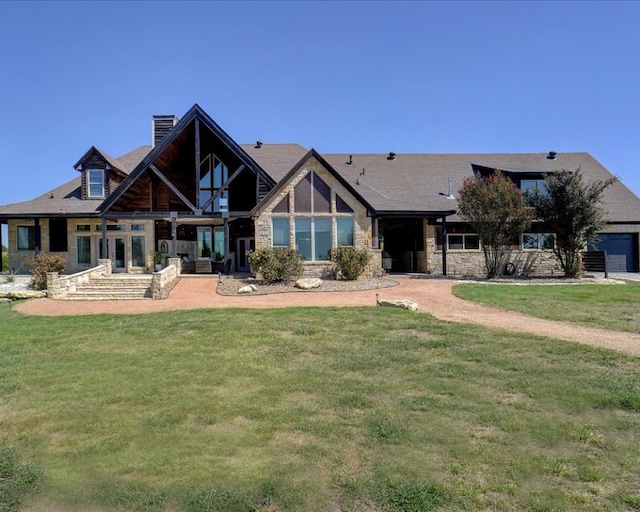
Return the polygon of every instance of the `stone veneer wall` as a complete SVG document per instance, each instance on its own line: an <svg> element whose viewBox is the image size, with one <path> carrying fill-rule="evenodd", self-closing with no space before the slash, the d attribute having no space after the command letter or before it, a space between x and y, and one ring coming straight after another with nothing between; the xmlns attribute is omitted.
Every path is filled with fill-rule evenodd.
<svg viewBox="0 0 640 512"><path fill-rule="evenodd" d="M67 262L65 273L75 273L91 268L98 259L99 249L99 242L101 238L101 222L94 218L67 219L67 251L54 253L64 256ZM127 230L123 232L111 231L107 235L121 235L128 238L132 236L145 236L146 268L127 269L127 271L146 272L152 271L154 263L154 220L128 220L117 223L125 225ZM35 255L35 251L17 251L17 226L35 226L35 219L13 219L8 221L9 266L20 273L29 273L31 260ZM76 236L91 236L91 243L92 265L78 265ZM46 217L39 220L41 236L41 253L50 253L49 236L49 221ZM130 231L131 224L145 224L145 231ZM90 225L91 231L77 231L77 225Z"/></svg>
<svg viewBox="0 0 640 512"><path fill-rule="evenodd" d="M298 217L313 217L328 216L328 214L315 215L311 213L273 213L273 209L285 196L289 195L290 206L295 205L295 187L309 172L313 171L331 187L331 211L336 212L336 193L354 210L353 214L333 213L332 218L353 216L354 222L354 245L358 248L366 248L372 251L372 259L366 274L372 275L381 269L381 251L373 250L371 237L372 229L372 219L367 214L367 210L341 183L314 158L310 157L308 161L301 167L299 173L283 186L281 190L273 196L270 202L255 220L255 237L256 249L268 247L272 247L272 232L271 221L273 217L290 219L290 247L295 247L295 231L293 227L293 218ZM321 276L331 264L328 260L320 262L305 262L305 276ZM332 246L336 248L337 242L336 237L335 220L332 229Z"/></svg>
<svg viewBox="0 0 640 512"><path fill-rule="evenodd" d="M509 261L513 263L516 269L515 276L531 276L535 277L546 276L562 276L563 272L556 257L551 250L514 250L510 256ZM447 275L452 276L486 276L486 270L483 251L447 250ZM427 273L436 274L442 274L442 251L436 248L435 226L425 223L425 256Z"/></svg>

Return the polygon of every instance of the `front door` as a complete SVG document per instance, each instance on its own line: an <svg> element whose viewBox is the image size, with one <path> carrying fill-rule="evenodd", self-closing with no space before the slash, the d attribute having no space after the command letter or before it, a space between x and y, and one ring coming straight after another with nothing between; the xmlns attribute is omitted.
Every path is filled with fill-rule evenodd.
<svg viewBox="0 0 640 512"><path fill-rule="evenodd" d="M250 272L250 266L248 256L249 252L255 250L255 239L250 237L237 238L236 265L236 270L240 272Z"/></svg>
<svg viewBox="0 0 640 512"><path fill-rule="evenodd" d="M107 258L111 260L113 265L112 272L126 272L127 267L126 254L127 256L126 247L126 239L123 237L116 237L108 236L106 240L106 248ZM96 238L96 242L99 248L100 246L100 238ZM100 257L103 257L101 249L100 251Z"/></svg>

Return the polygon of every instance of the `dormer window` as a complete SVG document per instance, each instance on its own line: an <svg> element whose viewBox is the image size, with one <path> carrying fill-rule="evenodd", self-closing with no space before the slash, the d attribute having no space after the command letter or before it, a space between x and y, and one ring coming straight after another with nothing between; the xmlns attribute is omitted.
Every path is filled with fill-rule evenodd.
<svg viewBox="0 0 640 512"><path fill-rule="evenodd" d="M105 196L104 175L105 169L87 169L87 198L104 198Z"/></svg>

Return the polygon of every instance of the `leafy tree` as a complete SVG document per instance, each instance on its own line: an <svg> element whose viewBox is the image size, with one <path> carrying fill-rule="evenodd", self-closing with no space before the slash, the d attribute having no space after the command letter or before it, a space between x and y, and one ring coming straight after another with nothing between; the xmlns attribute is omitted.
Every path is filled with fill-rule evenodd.
<svg viewBox="0 0 640 512"><path fill-rule="evenodd" d="M619 179L614 177L603 181L596 181L589 184L585 183L579 167L575 172L563 169L550 174L545 180L546 185L545 189L527 193L525 199L535 210L536 218L545 223L550 231L555 233L555 245L554 252L558 259L566 277L577 277L582 273L581 253L589 243L597 241L599 232L607 224L601 204L604 190Z"/></svg>
<svg viewBox="0 0 640 512"><path fill-rule="evenodd" d="M511 249L511 243L519 234L530 226L532 219L532 210L525 202L522 193L511 180L497 170L494 174L485 178L474 177L465 179L462 187L459 191L458 210L459 215L474 228L479 237L483 249L487 274L487 278L493 278L499 275L506 262Z"/></svg>

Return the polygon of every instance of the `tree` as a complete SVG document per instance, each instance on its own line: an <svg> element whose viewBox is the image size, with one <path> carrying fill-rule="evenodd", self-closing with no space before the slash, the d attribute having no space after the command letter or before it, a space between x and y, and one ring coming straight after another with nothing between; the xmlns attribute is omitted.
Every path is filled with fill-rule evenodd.
<svg viewBox="0 0 640 512"><path fill-rule="evenodd" d="M554 172L545 178L546 188L531 193L527 193L525 199L535 210L536 218L545 223L550 232L555 233L555 243L554 252L566 277L578 277L582 272L581 258L580 254L588 244L597 241L599 232L607 224L601 204L604 190L619 179L615 177L602 181L595 181L590 184L584 183L582 174L579 167L575 172L563 169Z"/></svg>
<svg viewBox="0 0 640 512"><path fill-rule="evenodd" d="M459 192L458 209L459 215L474 228L480 240L484 255L487 274L487 278L493 278L499 275L507 261L513 240L530 226L532 219L532 210L525 202L522 193L511 180L496 169L495 174L485 178L466 178Z"/></svg>

